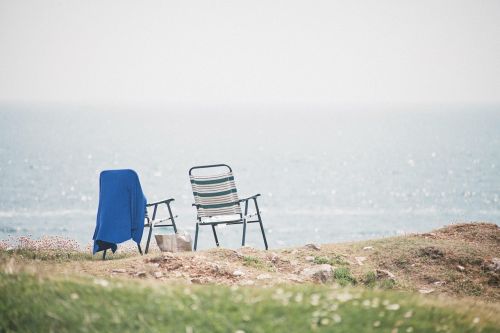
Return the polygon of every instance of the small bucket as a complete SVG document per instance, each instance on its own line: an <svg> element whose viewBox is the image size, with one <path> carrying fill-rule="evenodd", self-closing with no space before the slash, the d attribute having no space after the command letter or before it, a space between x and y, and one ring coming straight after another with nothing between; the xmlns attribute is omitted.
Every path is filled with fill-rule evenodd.
<svg viewBox="0 0 500 333"><path fill-rule="evenodd" d="M185 231L181 231L175 234L154 235L158 246L162 252L177 252L192 251L192 242L191 235Z"/></svg>

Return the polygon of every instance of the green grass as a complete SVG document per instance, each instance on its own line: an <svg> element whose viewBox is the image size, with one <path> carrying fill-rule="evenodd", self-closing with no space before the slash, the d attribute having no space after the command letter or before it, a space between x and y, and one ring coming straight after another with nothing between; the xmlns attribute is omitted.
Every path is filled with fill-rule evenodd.
<svg viewBox="0 0 500 333"><path fill-rule="evenodd" d="M338 267L340 268L335 268L333 274L335 281L341 285L341 286L354 285L358 282L357 281L351 274L350 270L346 267Z"/></svg>
<svg viewBox="0 0 500 333"><path fill-rule="evenodd" d="M9 275L0 272L0 332L235 332L239 330L246 332L390 332L397 328L399 332L498 332L498 320L494 321L496 308L462 306L429 297L391 291L349 289L323 285L286 286L270 288L242 288L217 286L160 285L146 287L144 283L130 282L122 280L106 280L81 278L68 280L58 279L45 279L27 274Z"/></svg>
<svg viewBox="0 0 500 333"><path fill-rule="evenodd" d="M273 271L273 267L272 267L268 264L260 259L260 258L252 256L243 256L242 261L243 259L243 265L249 267L253 267L260 270L271 271Z"/></svg>
<svg viewBox="0 0 500 333"><path fill-rule="evenodd" d="M377 278L377 274L373 271L368 271L363 277L361 280L364 286L368 287L369 288L392 289L396 286L395 280L391 279L379 279Z"/></svg>
<svg viewBox="0 0 500 333"><path fill-rule="evenodd" d="M375 272L371 271L370 271L366 273L363 280L364 285L371 288L375 287L377 282L377 276Z"/></svg>
<svg viewBox="0 0 500 333"><path fill-rule="evenodd" d="M329 264L333 266L344 266L349 265L344 256L335 254L336 255L330 256L332 257L320 256L315 256L313 262L316 264Z"/></svg>
<svg viewBox="0 0 500 333"><path fill-rule="evenodd" d="M247 266L258 266L258 267L262 266L262 263L260 259L256 257L250 256L243 256L243 264Z"/></svg>

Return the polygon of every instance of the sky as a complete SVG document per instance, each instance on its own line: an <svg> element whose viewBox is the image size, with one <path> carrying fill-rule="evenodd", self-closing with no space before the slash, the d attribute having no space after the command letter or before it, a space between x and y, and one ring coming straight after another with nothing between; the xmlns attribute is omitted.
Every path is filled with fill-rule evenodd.
<svg viewBox="0 0 500 333"><path fill-rule="evenodd" d="M279 1L139 0L135 1L117 0L0 0L0 102L112 104L238 105L261 104L267 105L400 104L500 104L500 1L422 0Z"/></svg>

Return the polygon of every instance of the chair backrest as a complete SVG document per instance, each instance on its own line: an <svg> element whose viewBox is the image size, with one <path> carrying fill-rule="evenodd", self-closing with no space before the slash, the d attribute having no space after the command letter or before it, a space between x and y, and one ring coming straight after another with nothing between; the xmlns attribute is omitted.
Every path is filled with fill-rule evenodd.
<svg viewBox="0 0 500 333"><path fill-rule="evenodd" d="M232 171L230 167L226 165L219 165L198 166L191 168L189 172L195 202L199 218L226 215L241 214L241 209ZM199 169L215 168L217 167L228 167L228 172L212 175L193 175L192 170Z"/></svg>

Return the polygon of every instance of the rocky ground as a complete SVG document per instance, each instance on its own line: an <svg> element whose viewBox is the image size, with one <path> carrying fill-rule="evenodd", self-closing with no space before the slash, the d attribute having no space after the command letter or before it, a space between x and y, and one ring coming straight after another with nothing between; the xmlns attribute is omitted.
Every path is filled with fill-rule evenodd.
<svg viewBox="0 0 500 333"><path fill-rule="evenodd" d="M57 260L16 252L1 257L4 270L28 270L50 275L88 275L98 278L115 278L138 279L157 284L165 283L243 285L271 286L281 284L322 283L337 283L341 285L360 285L372 288L395 289L417 291L423 294L433 293L475 297L495 302L500 300L500 229L496 224L480 223L451 225L429 233L417 234L360 242L322 245L308 244L302 247L264 251L246 247L235 250L221 248L196 252L168 253L154 252L144 256L132 255L124 257L114 256L103 262L98 256L74 260L61 257Z"/></svg>

